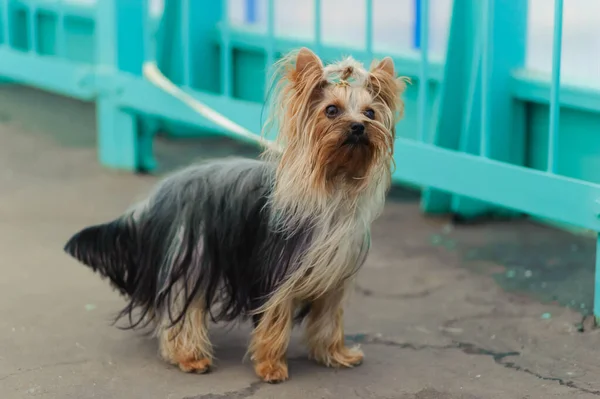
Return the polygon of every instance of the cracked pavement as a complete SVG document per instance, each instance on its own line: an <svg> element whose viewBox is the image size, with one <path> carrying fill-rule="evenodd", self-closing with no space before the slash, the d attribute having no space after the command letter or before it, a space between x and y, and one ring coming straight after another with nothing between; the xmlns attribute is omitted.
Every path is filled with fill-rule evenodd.
<svg viewBox="0 0 600 399"><path fill-rule="evenodd" d="M467 226L453 225L445 218L422 217L414 194L394 189L382 218L374 225L372 251L347 307L346 328L348 344L361 344L366 354L364 365L350 370L329 370L309 362L297 328L288 354L291 379L284 384L269 385L258 382L249 363L243 360L250 326L213 326L211 333L216 346L217 368L208 375L187 375L157 359L156 342L141 333L117 330L109 321L124 302L105 282L61 253L63 242L79 227L115 216L152 186L157 178L103 170L95 161L93 108L89 105L22 88L0 87L0 251L3 269L0 290L0 398L139 398L196 399L289 398L491 399L600 398L600 334L580 325L591 300L590 282L593 270L593 241L524 222L492 222ZM181 141L157 140L157 151L164 171L201 155L253 154L245 147L223 145L223 140Z"/></svg>

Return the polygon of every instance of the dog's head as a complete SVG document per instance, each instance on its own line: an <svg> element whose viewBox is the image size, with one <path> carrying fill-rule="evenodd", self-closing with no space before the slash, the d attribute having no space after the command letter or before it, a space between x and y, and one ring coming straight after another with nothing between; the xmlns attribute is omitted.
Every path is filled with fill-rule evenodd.
<svg viewBox="0 0 600 399"><path fill-rule="evenodd" d="M404 106L401 95L405 88L405 78L397 78L392 59L388 57L379 62L374 62L368 71L363 65L350 57L336 63L324 65L317 55L305 47L281 60L282 71L280 83L280 94L273 105L278 113L279 140L284 152L279 160L279 168L301 170L304 177L313 189L321 191L339 187L341 182L344 187L359 189L368 185L369 180L389 169L392 161L395 135L395 125L402 115Z"/></svg>

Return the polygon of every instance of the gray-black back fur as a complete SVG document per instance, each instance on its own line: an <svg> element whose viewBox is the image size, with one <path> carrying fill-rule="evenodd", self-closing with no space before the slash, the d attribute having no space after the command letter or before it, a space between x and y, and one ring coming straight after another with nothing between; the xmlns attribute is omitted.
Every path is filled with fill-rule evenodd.
<svg viewBox="0 0 600 399"><path fill-rule="evenodd" d="M297 269L300 256L310 241L310 228L299 226L291 233L277 232L269 226L269 201L275 169L272 163L247 159L226 159L205 163L187 168L168 177L159 184L147 200L115 220L83 229L72 237L65 246L66 252L108 279L130 301L117 318L125 317L129 318L129 327L135 327L152 319L162 312L171 312L171 304L177 295L183 294L183 308L168 316L173 324L181 320L189 306L196 301L203 301L214 321L229 321L248 314L262 305L291 272Z"/></svg>

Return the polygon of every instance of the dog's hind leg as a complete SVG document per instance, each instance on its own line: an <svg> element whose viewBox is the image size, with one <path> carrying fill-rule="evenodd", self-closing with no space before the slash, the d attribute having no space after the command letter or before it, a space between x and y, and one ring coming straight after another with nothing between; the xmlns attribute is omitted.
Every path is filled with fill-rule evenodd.
<svg viewBox="0 0 600 399"><path fill-rule="evenodd" d="M167 315L164 321L159 327L158 334L161 357L166 361L179 367L182 371L187 372L205 373L209 371L212 364L212 346L209 339L207 324L207 313L204 308L198 303L192 303L186 313L182 320L172 327Z"/></svg>

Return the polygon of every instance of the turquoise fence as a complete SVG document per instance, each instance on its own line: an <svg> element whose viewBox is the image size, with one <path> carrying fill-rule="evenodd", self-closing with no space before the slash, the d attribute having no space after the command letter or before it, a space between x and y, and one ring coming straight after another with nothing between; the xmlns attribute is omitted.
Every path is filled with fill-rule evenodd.
<svg viewBox="0 0 600 399"><path fill-rule="evenodd" d="M430 0L418 0L418 47L404 51L383 49L374 42L373 0L365 0L364 46L333 45L323 41L322 1L312 0L314 19L312 37L303 39L275 34L275 1L267 0L266 27L230 24L226 1L165 0L164 10L152 8L147 1L106 0L78 3L55 0L0 0L0 79L4 82L15 82L96 103L99 161L107 167L130 170L152 170L155 166L151 139L159 128L180 135L234 134L199 115L142 77L142 66L146 60L155 60L163 73L188 94L252 132L259 133L269 67L282 53L300 46L312 47L326 62L348 53L365 62L391 54L399 72L414 80L406 94L406 117L398 126L399 137L396 143L394 182L421 187L423 212L450 213L469 218L484 214L526 215L599 233L600 222L600 90L561 81L562 0L555 0L554 34L551 75L545 75L525 68L528 1L524 0L454 0L445 56L440 58L430 52ZM600 295L596 295L594 313L600 316ZM600 271L595 286L600 294Z"/></svg>

